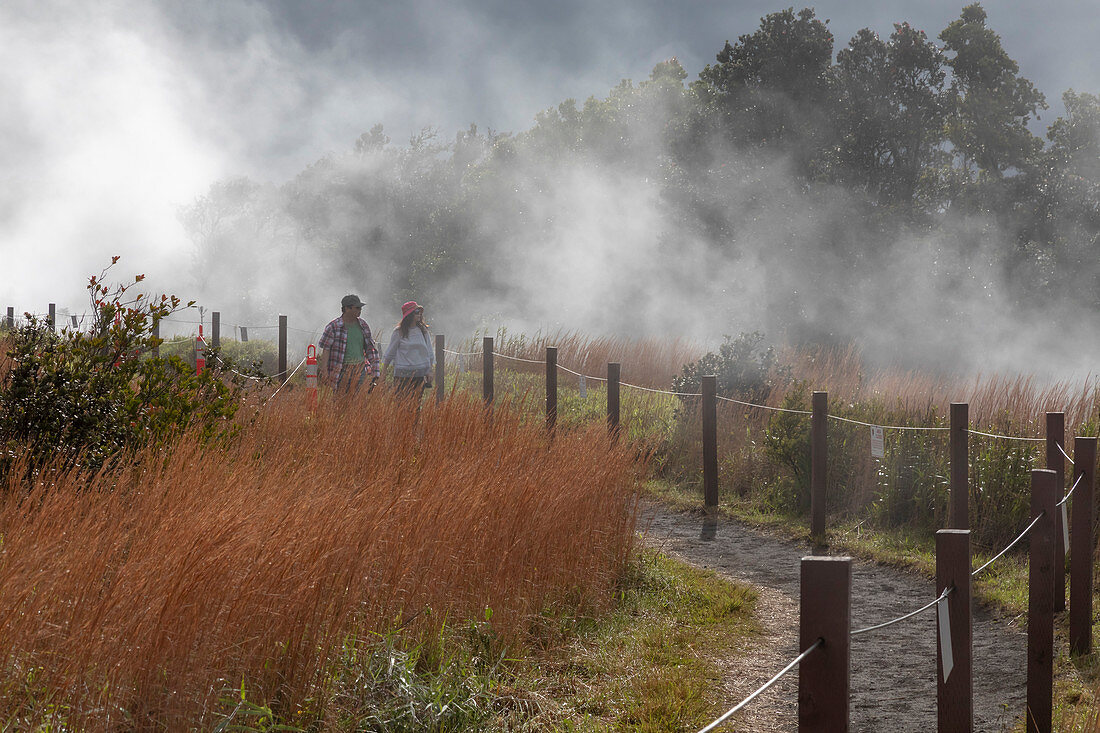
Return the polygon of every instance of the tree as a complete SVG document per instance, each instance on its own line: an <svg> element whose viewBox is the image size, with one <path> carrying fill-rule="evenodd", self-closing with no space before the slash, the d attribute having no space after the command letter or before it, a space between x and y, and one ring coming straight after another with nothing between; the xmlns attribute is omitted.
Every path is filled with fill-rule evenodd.
<svg viewBox="0 0 1100 733"><path fill-rule="evenodd" d="M865 186L879 203L911 206L924 167L937 156L944 141L943 124L949 106L945 87L945 57L922 32L905 23L897 25L887 44L869 29L860 30L846 48L839 52L834 72L837 110L838 144L836 149L839 178L847 183Z"/></svg>
<svg viewBox="0 0 1100 733"><path fill-rule="evenodd" d="M1100 304L1100 277L1095 264L1100 245L1100 97L1068 90L1063 96L1066 115L1057 119L1048 129L1049 148L1042 154L1014 195L1022 222L1014 264L1017 277L1032 289L1047 292L1043 286L1057 282L1057 286L1094 307Z"/></svg>
<svg viewBox="0 0 1100 733"><path fill-rule="evenodd" d="M1041 148L1042 142L1029 131L1027 125L1031 117L1047 107L1044 96L1026 79L1018 75L1019 66L1003 49L1000 37L986 26L986 12L978 2L964 8L959 19L952 22L940 35L946 51L954 54L947 61L953 75L951 93L954 99L954 109L947 121L947 136L966 165L975 165L979 172L1000 179L1009 168L1022 168Z"/></svg>
<svg viewBox="0 0 1100 733"><path fill-rule="evenodd" d="M797 15L789 9L762 17L760 27L756 32L740 36L735 46L727 42L716 58L717 64L705 66L693 87L700 98L722 116L725 131L736 143L762 147L782 147L785 152L792 152L806 171L828 125L823 104L828 96L828 74L832 57L833 37L826 24L816 18L813 9L802 9Z"/></svg>

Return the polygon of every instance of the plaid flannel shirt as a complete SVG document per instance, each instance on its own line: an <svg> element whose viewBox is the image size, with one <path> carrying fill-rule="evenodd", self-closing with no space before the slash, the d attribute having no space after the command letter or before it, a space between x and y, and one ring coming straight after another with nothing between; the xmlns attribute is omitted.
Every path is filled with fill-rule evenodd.
<svg viewBox="0 0 1100 733"><path fill-rule="evenodd" d="M328 353L326 368L328 373L337 373L343 366L344 358L347 346L347 327L341 316L327 324L319 342L320 348ZM380 377L380 365L377 349L368 324L360 317L358 323L363 332L365 349L365 360L369 366L373 377Z"/></svg>

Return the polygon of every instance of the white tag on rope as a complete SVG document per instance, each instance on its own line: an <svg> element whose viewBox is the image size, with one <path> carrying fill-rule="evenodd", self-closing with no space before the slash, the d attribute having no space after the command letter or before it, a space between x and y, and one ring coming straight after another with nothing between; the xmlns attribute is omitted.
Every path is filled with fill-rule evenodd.
<svg viewBox="0 0 1100 733"><path fill-rule="evenodd" d="M870 426L871 444L871 456L874 458L884 458L884 431L882 426Z"/></svg>
<svg viewBox="0 0 1100 733"><path fill-rule="evenodd" d="M579 375L579 386L580 398L583 400L587 398L586 379L584 375Z"/></svg>
<svg viewBox="0 0 1100 733"><path fill-rule="evenodd" d="M937 611L940 645L940 650L944 684L946 682L954 666L949 615L949 596L944 596L937 605Z"/></svg>
<svg viewBox="0 0 1100 733"><path fill-rule="evenodd" d="M1069 552L1070 547L1069 542L1069 535L1067 510L1068 502L1061 504L1061 519L1063 539L1064 548L1064 552Z"/></svg>

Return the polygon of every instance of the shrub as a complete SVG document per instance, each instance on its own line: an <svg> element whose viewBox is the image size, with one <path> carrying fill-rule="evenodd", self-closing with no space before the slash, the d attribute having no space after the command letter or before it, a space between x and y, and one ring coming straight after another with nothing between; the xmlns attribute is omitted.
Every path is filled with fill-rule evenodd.
<svg viewBox="0 0 1100 733"><path fill-rule="evenodd" d="M727 335L717 353L709 352L698 360L684 366L680 375L673 380L673 392L701 392L701 376L713 374L717 376L717 391L719 395L737 398L757 403L765 402L777 382L786 380L787 371L777 367L778 360L774 347L762 348L764 336L761 332L741 333L735 340Z"/></svg>
<svg viewBox="0 0 1100 733"><path fill-rule="evenodd" d="M178 357L152 358L148 352L161 342L152 334L155 323L184 306L176 296L161 295L158 301L143 294L132 295L128 292L145 278L138 274L132 283L109 285L103 279L117 258L98 276L91 277L88 285L93 315L92 327L87 332L65 329L57 334L50 323L28 316L28 322L7 337L7 367L0 376L0 473L7 471L18 456L25 454L30 467L59 454L66 465L81 464L95 469L113 457L165 439L181 429L192 427L207 440L230 432L230 421L239 406L239 386L225 382L213 368L199 375Z"/></svg>

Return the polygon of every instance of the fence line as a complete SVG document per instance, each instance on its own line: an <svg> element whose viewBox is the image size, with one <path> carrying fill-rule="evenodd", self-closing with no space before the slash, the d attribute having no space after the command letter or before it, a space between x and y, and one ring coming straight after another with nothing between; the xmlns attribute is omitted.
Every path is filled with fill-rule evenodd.
<svg viewBox="0 0 1100 733"><path fill-rule="evenodd" d="M824 446L826 446L824 428L830 417L838 421L875 428L903 430L953 430L953 441L957 434L964 437L971 434L994 438L1037 442L1045 440L1048 444L1048 464L1053 468L1052 454L1058 456L1051 448L1056 447L1058 452L1077 468L1077 477L1073 485L1059 503L1054 503L1055 489L1058 485L1056 480L1060 475L1061 458L1057 462L1058 470L1047 470L1037 469L1032 471L1032 512L1035 516L1027 528L999 553L977 569L969 573L968 581L981 573L1006 554L1045 519L1038 536L1038 541L1033 541L1031 550L1032 556L1029 566L1029 662L1028 715L1033 716L1031 670L1032 660L1030 635L1032 626L1042 626L1041 633L1047 633L1045 626L1052 609L1047 607L1054 601L1054 593L1047 594L1041 588L1037 594L1033 587L1039 577L1044 584L1048 574L1051 578L1064 577L1064 572L1053 570L1057 566L1053 553L1049 559L1043 554L1048 546L1052 548L1052 528L1058 525L1054 524L1053 509L1065 506L1078 487L1085 485L1090 486L1086 491L1092 491L1094 465L1077 466L1061 444L1064 439L1051 432L1052 418L1057 418L1054 422L1060 424L1062 413L1048 413L1048 438L1036 438L1000 435L973 430L964 424L957 428L953 420L952 427L881 426L828 414L827 393L816 391L813 395L813 411L783 409L726 398L721 399L745 406L813 416L813 431L811 443L812 484L815 488L813 517L814 527L820 527L820 534L815 528L814 535L824 536L824 499L823 495L825 456ZM629 387L655 393L686 397L702 397L704 416L704 466L707 506L717 506L717 469L707 469L708 412L713 412L715 405L715 376L703 376L703 390L702 394L673 392L623 383ZM588 376L556 364L556 352L555 348L554 367L586 379L608 382L608 416L609 428L614 436L618 430L618 415L619 363L608 364L608 378ZM818 638L816 642L767 683L720 718L703 730L708 732L749 703L797 665L823 643L823 638ZM954 585L945 586L939 597L921 608L889 621L859 630L847 629L846 638L852 637L886 627L904 621L944 602L955 589ZM289 374L285 364L285 335L287 328L285 316L280 316L280 325L268 327L263 326L251 328L278 328L280 332L280 370L273 377L284 377L283 383L264 401L264 405L279 394L282 388L299 370L305 362L305 357ZM485 356L485 377L491 386L492 374L492 338L485 338L485 350L480 354ZM534 364L548 364L548 361L539 361L500 354L494 354L504 359ZM463 357L480 355L476 353L461 354L443 349L441 339L437 344L437 349L444 353L450 353ZM1049 660L1051 650L1044 648L1038 656L1044 664ZM1091 551L1084 552L1074 552L1073 557L1075 561L1082 555L1087 555L1091 564ZM1045 694L1049 697L1049 680L1041 679L1040 688L1046 686ZM1075 536L1085 533L1078 531L1076 503L1075 506ZM712 418L709 422L709 430L713 433L716 429L715 422ZM492 400L492 392L488 391L485 399L489 404ZM221 322L215 318L215 337ZM1042 623L1031 624L1032 614ZM1037 709L1045 705L1044 700L1039 698ZM969 584L964 589L964 597L969 595ZM1046 641L1040 638L1038 644L1050 646ZM817 487L821 487L822 496L818 498ZM317 333L300 329L294 329L304 333ZM200 337L204 344L210 345L204 337ZM819 526L818 508L822 510ZM1040 717L1050 711L1040 711ZM1090 514L1088 529L1092 527ZM612 394L615 402L612 410ZM1041 673L1050 674L1047 669ZM843 613L847 614L847 605ZM548 410L550 404L548 394ZM1091 513L1091 499L1089 509Z"/></svg>
<svg viewBox="0 0 1100 733"><path fill-rule="evenodd" d="M794 659L784 668L746 698L708 725L699 731L699 733L708 733L743 708L754 699L772 686L779 680L793 669L811 653L820 647L824 642L824 638L819 638L813 644Z"/></svg>
<svg viewBox="0 0 1100 733"><path fill-rule="evenodd" d="M976 570L972 571L971 576L975 577L1007 553L1013 547L1025 537L1039 521L1044 515L1040 514L1025 528L1021 534L999 553Z"/></svg>
<svg viewBox="0 0 1100 733"><path fill-rule="evenodd" d="M886 622L850 632L852 637L887 627L916 616L945 600L954 589L949 587L944 590L935 600L918 609Z"/></svg>
<svg viewBox="0 0 1100 733"><path fill-rule="evenodd" d="M991 438L1026 441L1045 442L1046 438L1039 438L1016 436L1012 436L988 433L982 432L968 428L967 433Z"/></svg>
<svg viewBox="0 0 1100 733"><path fill-rule="evenodd" d="M896 430L936 431L946 431L951 429L945 426L934 426L930 427L924 426L900 426L878 425L842 417L831 414L827 417L839 421L869 427L879 427L883 429Z"/></svg>
<svg viewBox="0 0 1100 733"><path fill-rule="evenodd" d="M1056 507L1060 507L1068 502L1074 492L1081 483L1085 475L1084 473L1081 473L1070 489L1061 500L1057 503Z"/></svg>

